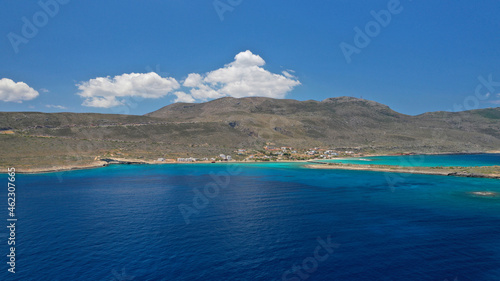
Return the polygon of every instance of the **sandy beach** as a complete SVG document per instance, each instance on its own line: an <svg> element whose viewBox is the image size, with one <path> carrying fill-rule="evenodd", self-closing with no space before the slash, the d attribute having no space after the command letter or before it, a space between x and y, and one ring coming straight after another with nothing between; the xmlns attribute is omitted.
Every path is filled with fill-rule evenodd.
<svg viewBox="0 0 500 281"><path fill-rule="evenodd" d="M500 179L500 166L465 167L439 167L439 169L435 167L405 167L399 166L377 165L365 165L351 164L332 163L328 164L314 164L306 165L303 167L314 169L328 169L351 170L376 171L379 172L402 173L419 174L434 175L451 176L468 177L485 178Z"/></svg>
<svg viewBox="0 0 500 281"><path fill-rule="evenodd" d="M472 177L495 178L500 178L500 168L492 173L481 173L486 167L477 171L462 171L473 167L451 167L436 169L432 167L409 167L380 165L348 164L331 162L327 163L322 159L312 159L308 160L300 160L264 161L248 161L234 160L227 162L218 161L215 163L308 163L312 163L303 167L318 169L334 169L357 170L419 174L440 175L450 176L451 175ZM208 164L213 162L211 161L179 162L167 159L167 161L148 160L129 158L112 158L113 162L109 163L103 160L98 160L88 163L79 163L63 165L55 165L47 167L38 167L34 164L33 167L15 167L17 173L28 174L47 173L96 168L112 165L140 164L149 165L184 164ZM380 156L398 156L389 154L369 154L359 157L340 157L327 160L346 160ZM420 155L434 155L461 154L456 152L442 152L440 153L435 153L417 154ZM500 151L496 151L478 152L479 153L500 153Z"/></svg>
<svg viewBox="0 0 500 281"><path fill-rule="evenodd" d="M14 166L16 168L16 172L20 174L35 174L48 173L69 171L76 170L90 169L104 167L111 165L128 165L132 164L139 165L158 165L181 164L185 165L208 164L212 164L212 162L210 161L183 162L169 161L158 161L154 160L150 161L139 160L137 159L116 158L112 159L122 163L107 163L104 161L97 161L90 163L86 164L70 165L56 165L49 167L40 167L26 168L22 167L18 168ZM236 161L218 161L213 164L227 164L246 163L246 164L253 163L306 163L308 162L303 160L291 161L293 160L275 161L271 162L267 161ZM7 168L3 169L6 170Z"/></svg>

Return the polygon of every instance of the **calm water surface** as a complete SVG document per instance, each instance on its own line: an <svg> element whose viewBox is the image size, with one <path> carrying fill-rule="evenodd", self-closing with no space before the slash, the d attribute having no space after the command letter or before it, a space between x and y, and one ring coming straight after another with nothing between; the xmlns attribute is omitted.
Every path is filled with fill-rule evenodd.
<svg viewBox="0 0 500 281"><path fill-rule="evenodd" d="M413 155L391 156L381 156L340 159L325 160L325 162L336 162L352 164L365 164L388 165L411 166L422 166L426 167L447 166L489 166L500 165L500 154L458 154L454 155Z"/></svg>
<svg viewBox="0 0 500 281"><path fill-rule="evenodd" d="M388 183L388 174L376 172L305 169L299 164L270 164L180 164L149 166L116 166L58 174L17 175L17 261L15 279L7 270L5 254L0 280L262 280L466 280L500 280L500 198L474 196L469 192L480 191L500 192L500 180L418 175L400 175L393 185ZM5 189L0 199L6 203ZM1 248L7 253L6 241Z"/></svg>

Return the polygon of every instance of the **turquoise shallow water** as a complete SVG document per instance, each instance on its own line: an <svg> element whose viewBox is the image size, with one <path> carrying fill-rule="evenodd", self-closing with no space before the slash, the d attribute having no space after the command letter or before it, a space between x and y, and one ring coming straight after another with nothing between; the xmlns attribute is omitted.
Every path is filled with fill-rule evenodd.
<svg viewBox="0 0 500 281"><path fill-rule="evenodd" d="M413 155L391 156L359 157L361 158L323 160L326 162L334 162L352 164L361 164L365 165L369 164L384 165L415 166L433 167L440 166L489 166L500 165L500 154L463 154L461 155Z"/></svg>
<svg viewBox="0 0 500 281"><path fill-rule="evenodd" d="M297 163L261 163L256 164L192 164L111 166L97 169L35 175L17 175L18 259L16 278L8 274L5 262L0 273L0 280L291 280L473 280L500 280L500 197L480 197L470 194L475 191L500 192L499 180L357 171L325 170L308 169ZM6 193L0 193L0 202L6 202ZM0 248L6 253L6 243Z"/></svg>

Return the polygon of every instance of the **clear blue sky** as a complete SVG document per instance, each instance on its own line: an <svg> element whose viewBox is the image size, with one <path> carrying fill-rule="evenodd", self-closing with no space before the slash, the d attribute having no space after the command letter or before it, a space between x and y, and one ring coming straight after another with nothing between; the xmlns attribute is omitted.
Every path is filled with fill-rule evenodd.
<svg viewBox="0 0 500 281"><path fill-rule="evenodd" d="M307 100L322 100L329 97L346 96L361 97L389 105L392 109L407 114L418 114L429 111L461 109L465 102L467 108L500 107L500 0L474 1L459 0L427 1L407 0L371 1L340 0L336 1L184 0L145 0L99 1L41 0L45 3L58 3L57 9L52 5L47 13L36 1L3 1L0 13L0 111L87 112L145 114L176 101L201 101L220 96L229 96L261 95ZM377 31L372 22L372 36L369 43L357 48L354 39L356 26L362 30L374 20L371 11L389 10L388 5L392 7L391 21ZM473 95L479 84L478 76L495 80L493 92L480 87L481 99ZM351 55L349 64L340 46L343 41L359 50ZM23 34L24 16L30 24L38 23L37 32Z"/></svg>

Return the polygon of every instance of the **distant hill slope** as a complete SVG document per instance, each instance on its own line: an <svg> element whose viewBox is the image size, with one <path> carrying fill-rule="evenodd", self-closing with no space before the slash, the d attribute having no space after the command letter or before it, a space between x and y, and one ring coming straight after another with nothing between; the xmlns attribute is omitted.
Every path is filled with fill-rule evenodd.
<svg viewBox="0 0 500 281"><path fill-rule="evenodd" d="M393 149L435 151L463 151L493 149L498 149L500 142L500 108L475 110L461 113L440 112L428 113L417 116L409 116L391 110L388 106L371 101L349 97L330 98L322 101L311 101L281 100L257 97L250 98L223 98L199 104L175 103L146 115L172 121L209 121L225 123L252 136L267 140L302 146L313 143L339 147L359 147L379 149Z"/></svg>
<svg viewBox="0 0 500 281"><path fill-rule="evenodd" d="M254 97L243 98L223 98L199 104L181 103L171 104L144 116L104 114L76 113L0 112L0 149L3 155L0 159L0 166L15 164L21 165L40 164L48 165L61 162L90 161L99 155L125 155L130 157L155 159L159 157L212 156L221 153L232 153L236 148L259 149L269 141L277 145L301 148L317 147L347 149L359 149L366 152L467 152L500 150L500 108L484 109L457 113L445 112L433 112L411 117L394 111L387 106L371 101L349 97L330 98L322 101L303 101Z"/></svg>

